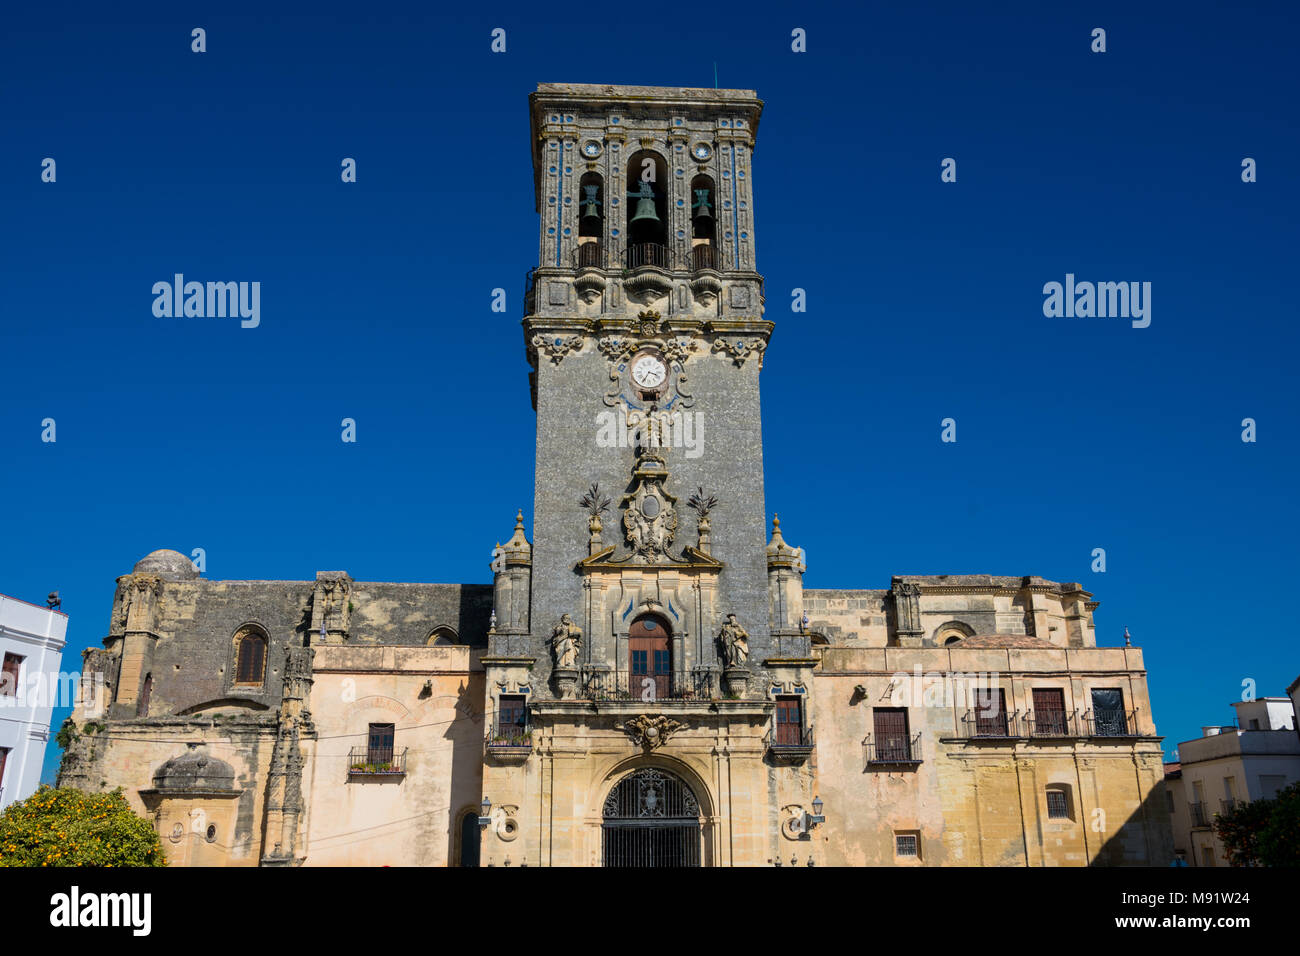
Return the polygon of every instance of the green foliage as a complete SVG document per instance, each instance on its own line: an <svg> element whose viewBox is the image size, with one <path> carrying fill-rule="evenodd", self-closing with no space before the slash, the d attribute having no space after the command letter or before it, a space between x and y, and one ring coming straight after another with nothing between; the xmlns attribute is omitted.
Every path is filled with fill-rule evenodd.
<svg viewBox="0 0 1300 956"><path fill-rule="evenodd" d="M1258 800L1240 805L1215 819L1215 831L1223 843L1230 863L1235 866L1269 866L1300 867L1300 782L1280 791L1275 799Z"/></svg>
<svg viewBox="0 0 1300 956"><path fill-rule="evenodd" d="M65 750L76 740L78 735L75 723L71 717L68 717L62 724L55 737L55 742L60 748Z"/></svg>
<svg viewBox="0 0 1300 956"><path fill-rule="evenodd" d="M109 793L89 793L73 789L42 786L32 797L9 806L0 817L0 866L165 866L162 844L150 823L131 810L120 788Z"/></svg>

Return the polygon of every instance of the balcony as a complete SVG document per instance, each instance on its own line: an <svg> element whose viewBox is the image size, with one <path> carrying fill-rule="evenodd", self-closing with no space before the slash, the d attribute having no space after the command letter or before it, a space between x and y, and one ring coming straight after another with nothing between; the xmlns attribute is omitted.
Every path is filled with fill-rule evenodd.
<svg viewBox="0 0 1300 956"><path fill-rule="evenodd" d="M765 738L766 751L775 763L788 764L803 764L812 752L814 745L814 735L812 726L805 728L793 723L781 723L769 731Z"/></svg>
<svg viewBox="0 0 1300 956"><path fill-rule="evenodd" d="M1024 733L1019 725L1021 721L1016 711L1008 715L1005 711L989 712L977 708L966 712L961 721L959 736L964 739L997 742L1011 742L1022 738Z"/></svg>
<svg viewBox="0 0 1300 956"><path fill-rule="evenodd" d="M710 701L719 699L714 674L710 672L682 672L654 674L624 671L598 671L584 674L578 693L579 698L594 701L625 701L652 704L658 701Z"/></svg>
<svg viewBox="0 0 1300 956"><path fill-rule="evenodd" d="M905 768L918 766L922 762L921 753L921 732L909 736L875 738L868 734L864 741L867 769L877 769L887 767L896 767Z"/></svg>
<svg viewBox="0 0 1300 956"><path fill-rule="evenodd" d="M509 722L505 723L494 721L489 728L485 741L485 750L491 756L505 762L526 760L532 751L532 727L526 723Z"/></svg>
<svg viewBox="0 0 1300 956"><path fill-rule="evenodd" d="M575 267L580 270L591 269L608 269L608 259L603 242L598 239L591 242L580 243L574 250Z"/></svg>
<svg viewBox="0 0 1300 956"><path fill-rule="evenodd" d="M702 270L718 270L718 256L716 247L712 245L702 244L691 247L690 253L690 267L692 272L698 272Z"/></svg>
<svg viewBox="0 0 1300 956"><path fill-rule="evenodd" d="M1073 739L1081 736L1077 711L1068 712L1053 710L1027 712L1021 722L1028 737L1035 740L1050 739Z"/></svg>
<svg viewBox="0 0 1300 956"><path fill-rule="evenodd" d="M406 765L407 747L398 752L390 748L374 748L359 746L350 749L348 760L348 777L400 777L406 775Z"/></svg>
<svg viewBox="0 0 1300 956"><path fill-rule="evenodd" d="M627 246L623 254L624 264L627 269L632 270L648 267L652 267L666 270L671 268L669 249L662 244L649 242L647 243L632 243Z"/></svg>
<svg viewBox="0 0 1300 956"><path fill-rule="evenodd" d="M1084 730L1087 736L1098 738L1132 738L1150 736L1138 730L1136 710L1126 712L1122 710L1101 710L1096 712L1090 711L1083 716Z"/></svg>
<svg viewBox="0 0 1300 956"><path fill-rule="evenodd" d="M1210 824L1205 804L1201 802L1190 802L1188 806L1193 828L1208 828Z"/></svg>

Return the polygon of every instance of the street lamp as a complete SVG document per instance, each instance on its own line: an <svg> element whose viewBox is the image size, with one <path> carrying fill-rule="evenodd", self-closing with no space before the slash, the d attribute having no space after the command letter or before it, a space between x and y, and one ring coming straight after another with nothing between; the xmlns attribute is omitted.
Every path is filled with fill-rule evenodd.
<svg viewBox="0 0 1300 956"><path fill-rule="evenodd" d="M806 829L810 830L820 824L824 823L826 819L822 812L824 805L820 798L815 796L812 802L813 814L806 814L805 821Z"/></svg>
<svg viewBox="0 0 1300 956"><path fill-rule="evenodd" d="M490 799L485 796L482 801L480 808L481 812L478 821L480 828L485 828L490 825L491 821L490 815L492 807Z"/></svg>

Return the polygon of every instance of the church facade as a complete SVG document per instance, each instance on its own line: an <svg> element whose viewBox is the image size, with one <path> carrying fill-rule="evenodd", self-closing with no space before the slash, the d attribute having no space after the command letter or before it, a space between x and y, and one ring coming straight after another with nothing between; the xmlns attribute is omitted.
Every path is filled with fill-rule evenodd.
<svg viewBox="0 0 1300 956"><path fill-rule="evenodd" d="M86 652L82 690L59 782L89 789L120 787L156 824L174 865L722 866L727 865L1165 865L1172 854L1161 759L1139 648L1096 646L1092 596L1077 584L991 575L895 576L884 589L805 590L806 557L766 515L758 379L775 324L763 317L764 281L756 266L752 157L763 104L752 91L541 84L531 98L533 165L540 228L538 265L529 273L523 325L537 433L532 537L519 513L511 536L493 552L491 585L372 583L325 571L306 581L207 581L181 553L155 551L119 580L104 648Z"/></svg>

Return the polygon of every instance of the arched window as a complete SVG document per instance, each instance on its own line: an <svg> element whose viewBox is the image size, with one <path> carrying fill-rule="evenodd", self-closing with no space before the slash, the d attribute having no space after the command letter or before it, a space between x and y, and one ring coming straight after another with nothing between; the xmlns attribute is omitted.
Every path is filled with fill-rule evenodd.
<svg viewBox="0 0 1300 956"><path fill-rule="evenodd" d="M603 177L599 173L589 172L581 176L579 193L577 264L579 268L586 267L604 268L602 245L604 233L605 202Z"/></svg>
<svg viewBox="0 0 1300 956"><path fill-rule="evenodd" d="M458 635L452 628L445 626L440 626L433 631L429 636L426 642L426 646L451 646L458 644Z"/></svg>
<svg viewBox="0 0 1300 956"><path fill-rule="evenodd" d="M711 176L700 174L691 181L690 212L692 228L691 249L691 271L717 268L715 240L716 234L716 190Z"/></svg>
<svg viewBox="0 0 1300 956"><path fill-rule="evenodd" d="M263 684L268 641L266 635L258 628L249 626L240 630L236 636L236 670L234 683L238 685L254 686Z"/></svg>
<svg viewBox="0 0 1300 956"><path fill-rule="evenodd" d="M626 198L628 251L626 264L630 269L648 264L667 268L667 200L668 184L666 163L661 155L651 150L640 150L630 157L627 164Z"/></svg>

